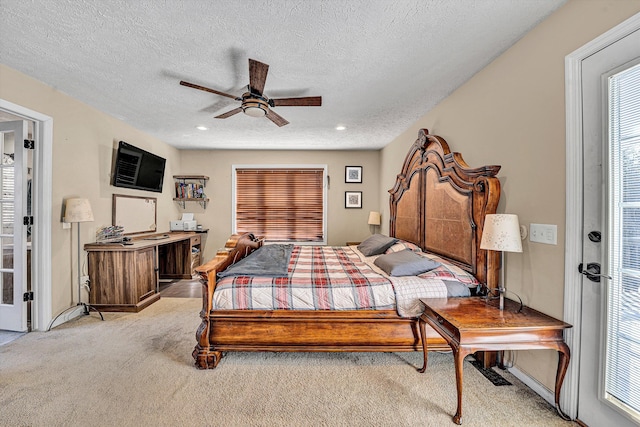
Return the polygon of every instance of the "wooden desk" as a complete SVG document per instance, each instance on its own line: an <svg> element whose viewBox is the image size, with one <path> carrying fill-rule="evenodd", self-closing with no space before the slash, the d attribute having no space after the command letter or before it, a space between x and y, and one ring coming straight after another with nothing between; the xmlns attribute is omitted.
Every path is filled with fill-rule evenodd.
<svg viewBox="0 0 640 427"><path fill-rule="evenodd" d="M91 291L89 300L91 305L101 311L138 312L159 299L159 278L176 279L191 278L194 265L191 249L195 247L201 252L201 233L191 232L170 232L132 238L129 244L105 244L95 243L87 244L83 247L88 253L88 268ZM199 255L196 264L200 260Z"/></svg>
<svg viewBox="0 0 640 427"><path fill-rule="evenodd" d="M519 304L505 299L505 310L501 312L494 301L487 303L483 297L460 298L421 299L426 308L418 320L421 338L425 337L425 323L427 323L447 341L453 351L456 375L457 399L457 411L452 420L457 424L462 423L462 382L464 357L477 351L490 351L536 349L554 349L558 351L559 356L555 388L555 406L558 413L564 419L570 419L562 411L559 404L560 391L570 359L570 351L563 339L563 330L573 326L526 307L518 314ZM420 372L425 372L427 365L427 340L423 338L424 364Z"/></svg>

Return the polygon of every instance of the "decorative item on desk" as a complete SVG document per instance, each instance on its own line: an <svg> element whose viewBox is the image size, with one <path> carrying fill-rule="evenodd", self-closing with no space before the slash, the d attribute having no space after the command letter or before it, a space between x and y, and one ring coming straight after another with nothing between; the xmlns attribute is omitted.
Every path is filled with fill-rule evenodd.
<svg viewBox="0 0 640 427"><path fill-rule="evenodd" d="M481 249L496 251L501 251L501 276L498 289L500 301L499 306L501 311L504 309L504 293L506 292L505 281L504 262L505 256L504 252L522 252L522 246L518 216L513 214L489 214L485 216L484 229L480 246Z"/></svg>
<svg viewBox="0 0 640 427"><path fill-rule="evenodd" d="M77 250L78 300L76 305L68 308L56 316L51 322L47 330L49 330L56 320L64 313L79 306L83 306L83 314L89 315L91 310L97 311L103 321L104 319L102 314L99 310L87 303L82 302L81 297L81 290L83 285L82 281L81 266L81 253L80 222L93 222L94 218L89 200L82 198L71 198L66 200L64 222L77 223Z"/></svg>
<svg viewBox="0 0 640 427"><path fill-rule="evenodd" d="M377 227L381 225L381 216L380 212L372 211L369 213L368 224L368 225L372 226L373 230L373 234L375 234L376 230L376 226Z"/></svg>
<svg viewBox="0 0 640 427"><path fill-rule="evenodd" d="M124 226L110 225L101 228L96 231L96 243L118 243L123 241Z"/></svg>

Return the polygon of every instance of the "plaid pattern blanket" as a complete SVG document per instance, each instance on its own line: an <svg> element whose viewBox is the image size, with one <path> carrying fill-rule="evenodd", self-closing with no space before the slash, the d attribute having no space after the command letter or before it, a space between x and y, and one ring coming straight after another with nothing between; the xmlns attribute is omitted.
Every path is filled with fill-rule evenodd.
<svg viewBox="0 0 640 427"><path fill-rule="evenodd" d="M402 276L400 277L390 277L396 293L397 309L398 314L402 317L413 318L418 317L424 312L424 304L418 299L423 298L446 298L448 293L446 285L441 279L435 278L424 278L417 276Z"/></svg>
<svg viewBox="0 0 640 427"><path fill-rule="evenodd" d="M213 309L256 310L380 310L396 308L396 299L391 281L386 276L376 273L351 247L313 246L294 246L289 263L289 277L234 276L224 278L218 281L213 298Z"/></svg>

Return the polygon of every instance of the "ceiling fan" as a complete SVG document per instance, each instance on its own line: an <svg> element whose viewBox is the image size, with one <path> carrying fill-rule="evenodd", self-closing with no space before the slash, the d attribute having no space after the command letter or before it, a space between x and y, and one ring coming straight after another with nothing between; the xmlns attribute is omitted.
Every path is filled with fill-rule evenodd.
<svg viewBox="0 0 640 427"><path fill-rule="evenodd" d="M180 81L181 85L201 90L230 98L241 102L241 106L214 117L224 119L241 112L253 117L261 117L265 116L274 123L280 127L289 123L288 121L273 111L271 108L279 106L321 106L322 100L321 96L286 98L270 99L263 93L269 66L261 62L249 58L249 84L245 93L240 97L184 81Z"/></svg>

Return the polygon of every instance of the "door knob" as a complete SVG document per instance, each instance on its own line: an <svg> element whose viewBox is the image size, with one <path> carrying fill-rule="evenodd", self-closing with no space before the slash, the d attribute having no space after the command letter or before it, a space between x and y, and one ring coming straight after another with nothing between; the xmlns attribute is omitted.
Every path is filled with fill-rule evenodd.
<svg viewBox="0 0 640 427"><path fill-rule="evenodd" d="M591 242L593 242L597 243L601 242L601 233L598 231L592 231L588 233L588 237Z"/></svg>
<svg viewBox="0 0 640 427"><path fill-rule="evenodd" d="M588 263L586 269L583 268L583 264L581 262L578 267L578 272L586 276L590 280L594 282L600 282L601 276L608 279L612 279L612 277L607 275L601 274L601 267L599 263Z"/></svg>

